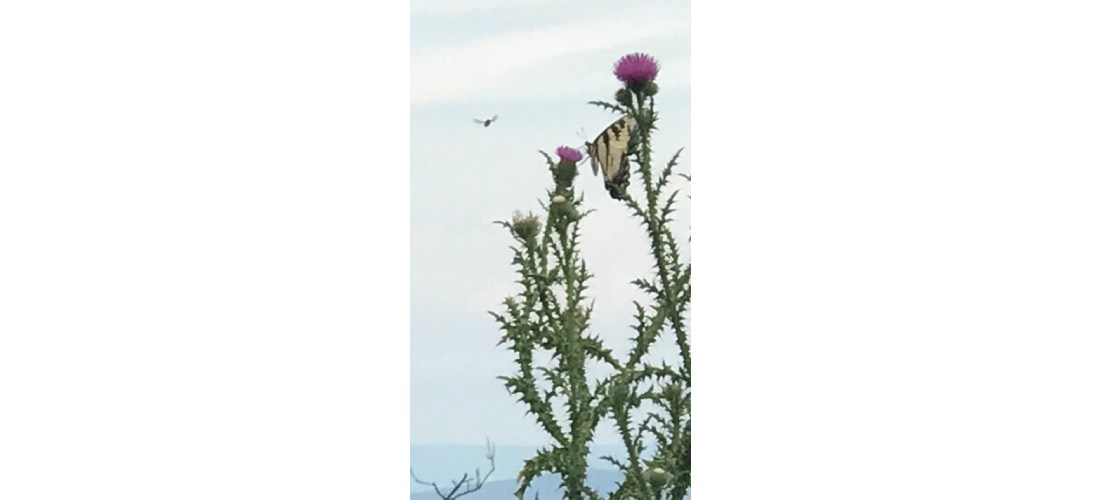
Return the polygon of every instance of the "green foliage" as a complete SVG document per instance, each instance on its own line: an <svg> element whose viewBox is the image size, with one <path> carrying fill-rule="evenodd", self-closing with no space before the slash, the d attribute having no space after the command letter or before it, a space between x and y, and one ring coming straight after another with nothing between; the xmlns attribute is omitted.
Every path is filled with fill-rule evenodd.
<svg viewBox="0 0 1100 500"><path fill-rule="evenodd" d="M676 208L678 191L667 192L682 149L656 172L652 165L651 137L658 120L652 91L623 88L616 93L617 103L591 102L597 106L634 117L638 125L630 142L630 157L643 181L641 202L626 192L622 202L648 236L654 274L631 282L648 297L648 304L635 303L633 347L620 360L599 339L588 332L594 305L585 294L592 276L580 254L579 227L588 213L580 210L585 200L573 196L577 165L567 161L556 162L544 153L554 183L544 207L546 223L542 226L534 215L518 215L510 222L499 222L511 231L518 245L513 247L514 261L523 291L504 300L504 312L492 314L505 334L500 343L513 353L517 368L515 375L499 377L510 392L554 442L524 463L515 497L521 499L535 478L544 474L559 474L566 500L599 499L599 495L585 484L589 447L598 423L610 420L627 450L626 460L600 457L624 472L624 480L609 499L683 499L690 485L691 379L690 346L686 324L691 301L690 262L684 258L670 228ZM644 361L659 337L672 335L679 351L675 367L662 360L659 365ZM613 374L590 383L589 368L598 363L610 367ZM547 366L535 366L536 353L550 354ZM654 442L650 460L643 460L643 442ZM564 407L564 414L555 414L555 403Z"/></svg>

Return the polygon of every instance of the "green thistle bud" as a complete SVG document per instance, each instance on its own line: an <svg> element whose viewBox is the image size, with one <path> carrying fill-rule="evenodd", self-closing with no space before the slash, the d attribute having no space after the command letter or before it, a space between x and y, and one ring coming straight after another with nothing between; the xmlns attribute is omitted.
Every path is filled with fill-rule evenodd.
<svg viewBox="0 0 1100 500"><path fill-rule="evenodd" d="M615 98L618 103L624 106L631 107L633 102L632 98L633 94L630 89L624 87L619 89L616 93Z"/></svg>
<svg viewBox="0 0 1100 500"><path fill-rule="evenodd" d="M559 222L563 226L580 220L580 215L574 204L569 202L563 195L557 195L552 198L552 203L550 209L553 214L560 217Z"/></svg>
<svg viewBox="0 0 1100 500"><path fill-rule="evenodd" d="M659 86L655 82L651 81L646 83L642 90L643 94L648 97L652 97L656 95L659 90Z"/></svg>
<svg viewBox="0 0 1100 500"><path fill-rule="evenodd" d="M643 473L644 479L656 488L660 488L667 484L672 476L660 467L655 467Z"/></svg>
<svg viewBox="0 0 1100 500"><path fill-rule="evenodd" d="M560 190L569 189L572 185L578 173L577 163L567 160L561 160L552 170L552 174L556 185Z"/></svg>

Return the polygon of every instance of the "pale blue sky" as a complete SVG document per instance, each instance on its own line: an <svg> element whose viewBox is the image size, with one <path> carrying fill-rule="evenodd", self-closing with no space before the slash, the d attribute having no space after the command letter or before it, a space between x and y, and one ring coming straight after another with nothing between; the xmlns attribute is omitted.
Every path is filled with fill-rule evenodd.
<svg viewBox="0 0 1100 500"><path fill-rule="evenodd" d="M615 59L629 52L647 52L660 60L658 107L662 117L655 139L655 158L663 162L683 146L682 171L690 168L689 13L687 1L646 4L635 2L490 1L458 2L417 0L412 4L411 299L411 438L413 443L483 443L486 436L501 444L542 444L544 436L494 377L513 373L508 351L494 346L501 335L487 310L499 310L499 302L514 290L509 235L492 221L509 218L514 210L535 210L550 181L539 149L550 152L560 144L578 147L614 120L614 115L586 103L591 100L611 100L618 83L610 72ZM582 228L585 257L596 276L590 293L597 301L593 325L612 347L625 347L635 292L628 282L649 270L643 232L623 207L609 199L601 183L585 166L577 183L595 212ZM678 229L686 246L690 206L683 204ZM473 124L472 118L501 116L489 129ZM605 432L597 441L614 441Z"/></svg>

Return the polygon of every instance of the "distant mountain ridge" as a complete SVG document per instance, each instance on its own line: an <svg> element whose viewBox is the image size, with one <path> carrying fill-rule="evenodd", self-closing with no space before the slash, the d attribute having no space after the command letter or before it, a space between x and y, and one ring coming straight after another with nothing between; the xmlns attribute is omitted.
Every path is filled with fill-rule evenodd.
<svg viewBox="0 0 1100 500"><path fill-rule="evenodd" d="M503 480L485 482L481 490L462 496L460 500L514 500L518 482L512 478ZM540 500L553 500L562 498L563 494L560 489L560 477L555 475L539 477L535 479L525 494L525 499L534 499L537 492ZM590 469L588 473L587 484L603 496L610 494L622 480L622 475L619 471L610 469ZM437 500L441 498L433 491L424 491L411 494L410 500ZM691 496L690 491L685 499L690 500Z"/></svg>
<svg viewBox="0 0 1100 500"><path fill-rule="evenodd" d="M461 478L464 473L472 475L477 468L484 477L491 465L486 457L486 445L440 445L411 445L410 450L410 466L418 478L441 485L446 485ZM496 469L489 481L515 478L522 467L525 460L532 458L540 447L536 445L496 445ZM598 457L608 455L625 458L625 448L620 445L592 445L590 449L589 466L593 468L615 468ZM410 478L411 492L427 491L431 489L416 483Z"/></svg>
<svg viewBox="0 0 1100 500"><path fill-rule="evenodd" d="M513 479L504 479L486 482L481 490L460 497L464 500L514 500L518 484L513 475ZM562 494L559 488L560 480L559 476L543 476L535 479L526 493L525 498L534 499L537 492L541 500L549 500L561 498ZM608 469L593 469L589 471L588 484L594 489L604 495L613 491L622 476L619 472ZM411 500L430 500L441 498L433 491L425 491L411 494Z"/></svg>
<svg viewBox="0 0 1100 500"><path fill-rule="evenodd" d="M474 474L475 469L479 469L483 478L491 466L485 455L487 450L485 445L413 445L410 450L411 466L417 477L423 480L437 483L441 489L451 485L465 473ZM480 491L460 497L464 500L515 500L514 493L518 487L516 477L524 461L534 456L540 446L510 446L496 445L496 469ZM622 474L606 461L598 458L607 455L625 459L625 449L620 445L594 445L590 447L588 484L601 494L606 495L617 488L617 484L622 481ZM559 489L560 479L557 475L544 475L534 480L526 495L526 499L533 499L537 491L541 500L554 500L562 497ZM410 478L411 500L432 500L440 498L431 488L416 483Z"/></svg>

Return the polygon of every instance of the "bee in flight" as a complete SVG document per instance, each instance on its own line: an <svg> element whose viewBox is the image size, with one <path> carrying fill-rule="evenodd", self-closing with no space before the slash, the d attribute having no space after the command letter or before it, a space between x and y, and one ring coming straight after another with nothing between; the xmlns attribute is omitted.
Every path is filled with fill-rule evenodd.
<svg viewBox="0 0 1100 500"><path fill-rule="evenodd" d="M476 123L483 125L485 127L489 127L490 124L497 120L498 116L494 115L492 118L488 119L474 119L473 121Z"/></svg>

